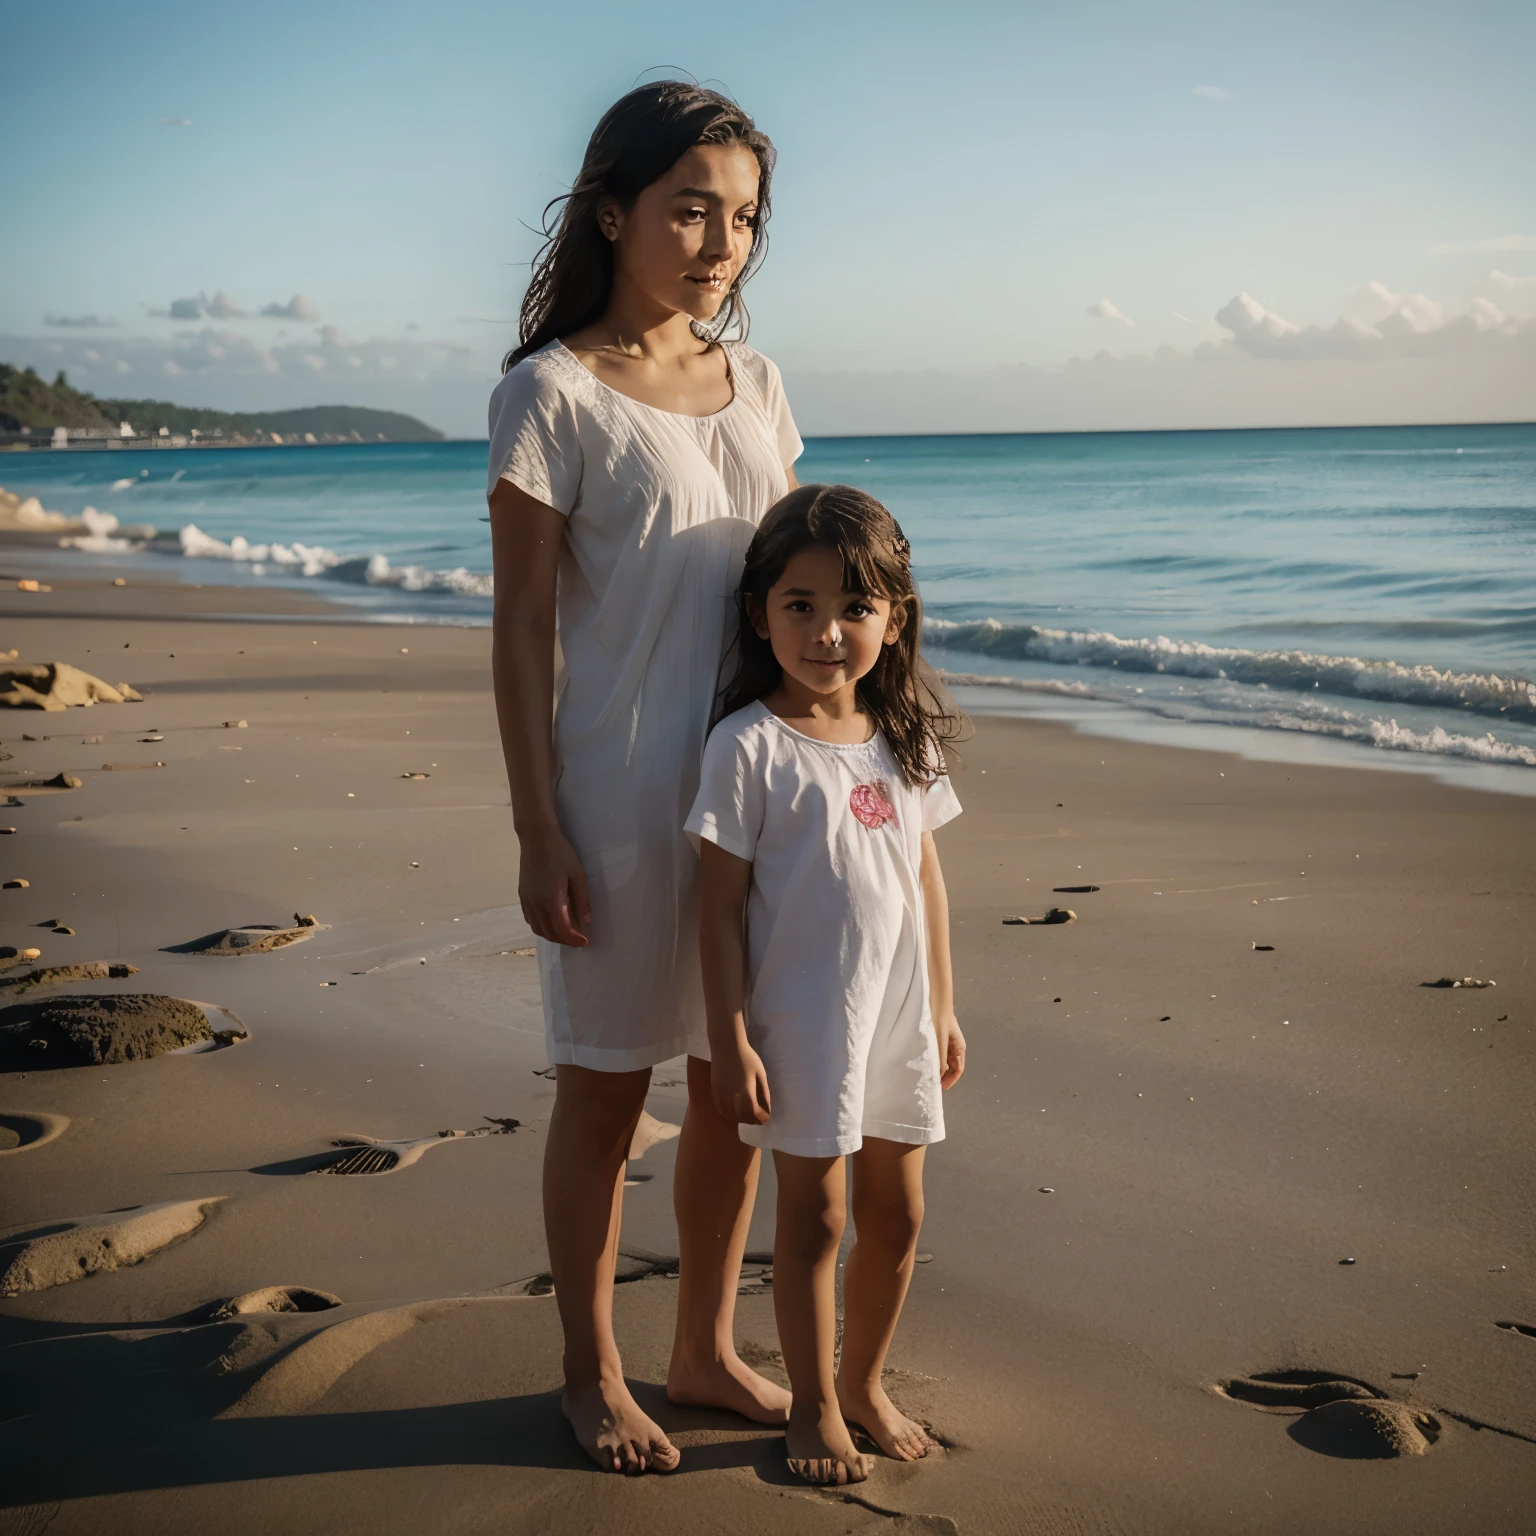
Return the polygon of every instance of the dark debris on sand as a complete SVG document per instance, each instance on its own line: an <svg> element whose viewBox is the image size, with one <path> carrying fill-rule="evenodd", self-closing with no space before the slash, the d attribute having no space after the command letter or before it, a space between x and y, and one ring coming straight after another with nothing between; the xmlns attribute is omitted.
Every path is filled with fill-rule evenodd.
<svg viewBox="0 0 1536 1536"><path fill-rule="evenodd" d="M63 997L0 1008L0 1070L33 1070L114 1064L145 1060L200 1042L243 1037L244 1030L215 1031L201 1008L187 1000L159 994L120 994Z"/></svg>

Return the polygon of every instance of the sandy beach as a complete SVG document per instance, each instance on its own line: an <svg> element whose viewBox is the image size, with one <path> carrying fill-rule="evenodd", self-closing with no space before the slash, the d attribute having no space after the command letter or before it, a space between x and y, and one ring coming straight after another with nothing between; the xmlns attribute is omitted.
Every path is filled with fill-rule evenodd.
<svg viewBox="0 0 1536 1536"><path fill-rule="evenodd" d="M591 1468L558 1418L559 1331L546 1277L538 1173L550 1107L535 964L516 902L516 851L491 702L486 629L354 624L317 598L70 575L19 543L0 552L0 648L134 686L143 702L4 712L0 854L0 1022L32 1055L0 1062L0 1532L90 1533L944 1532L1103 1536L1197 1533L1528 1533L1536 1494L1536 802L1370 768L1308 767L1089 737L1054 723L979 718L955 781L966 813L942 834L969 1072L947 1101L949 1138L929 1159L927 1226L889 1386L946 1448L843 1493L791 1484L777 1435L727 1415L670 1408L662 1393L676 1291L670 1133L684 1112L681 1059L654 1074L655 1139L631 1164L616 1322L638 1396L684 1449L679 1473L624 1481ZM46 1004L125 993L209 1004L207 1048L105 1065L70 1065ZM775 1371L770 1171L755 1220L737 1327L743 1355ZM192 942L261 924L292 932L268 950L198 953ZM133 974L22 979L94 961ZM380 1172L317 1177L342 1158ZM1075 922L1029 924L1055 906Z"/></svg>

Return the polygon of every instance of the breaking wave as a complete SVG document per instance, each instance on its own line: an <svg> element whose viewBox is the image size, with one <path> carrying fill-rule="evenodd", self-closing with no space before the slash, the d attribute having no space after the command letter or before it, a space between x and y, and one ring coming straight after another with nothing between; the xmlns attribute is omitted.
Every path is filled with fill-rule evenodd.
<svg viewBox="0 0 1536 1536"><path fill-rule="evenodd" d="M1349 698L1456 709L1536 723L1536 682L1517 676L1447 671L1427 665L1410 665L1295 650L1255 651L1159 637L1127 640L1105 632L1059 630L993 620L958 622L929 618L924 627L929 645L1009 660L1041 662L1230 681L1293 692L1322 692Z"/></svg>

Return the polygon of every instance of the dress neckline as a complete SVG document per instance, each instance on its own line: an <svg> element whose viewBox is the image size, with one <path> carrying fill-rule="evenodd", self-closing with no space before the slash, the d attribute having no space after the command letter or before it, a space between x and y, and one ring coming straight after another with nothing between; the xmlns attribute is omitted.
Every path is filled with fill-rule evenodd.
<svg viewBox="0 0 1536 1536"><path fill-rule="evenodd" d="M634 406L675 420L708 422L722 417L736 405L741 396L727 343L720 343L726 363L728 379L732 389L732 398L716 411L702 415L672 411L649 404L614 388L584 364L565 343L557 338L551 344L551 349L555 350L604 391Z"/></svg>

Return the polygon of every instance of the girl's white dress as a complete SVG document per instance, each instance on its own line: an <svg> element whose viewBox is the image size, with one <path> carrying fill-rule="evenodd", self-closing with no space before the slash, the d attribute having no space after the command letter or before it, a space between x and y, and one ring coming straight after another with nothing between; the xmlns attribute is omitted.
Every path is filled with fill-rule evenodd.
<svg viewBox="0 0 1536 1536"><path fill-rule="evenodd" d="M693 1047L708 1055L697 954L696 855L682 828L698 784L698 770L746 547L763 515L787 490L785 468L803 451L775 365L742 343L725 343L735 396L725 408L705 418L682 415L642 404L605 386L561 343L555 341L505 374L490 400L490 486L503 478L567 518L559 565L558 625L565 670L555 716L556 804L562 828L583 862L593 902L586 949L538 943L549 1060L620 1072L652 1066Z"/></svg>
<svg viewBox="0 0 1536 1536"><path fill-rule="evenodd" d="M759 703L723 719L710 735L687 832L753 864L747 915L749 974L748 1037L767 1070L772 1111L766 1126L740 1126L741 1140L801 1156L845 1155L860 1149L866 1135L914 1145L944 1138L937 1040L929 1008L924 909L920 885L921 837L959 815L960 807L947 775L920 789L909 785L882 733L857 746L822 742L796 731Z"/></svg>

